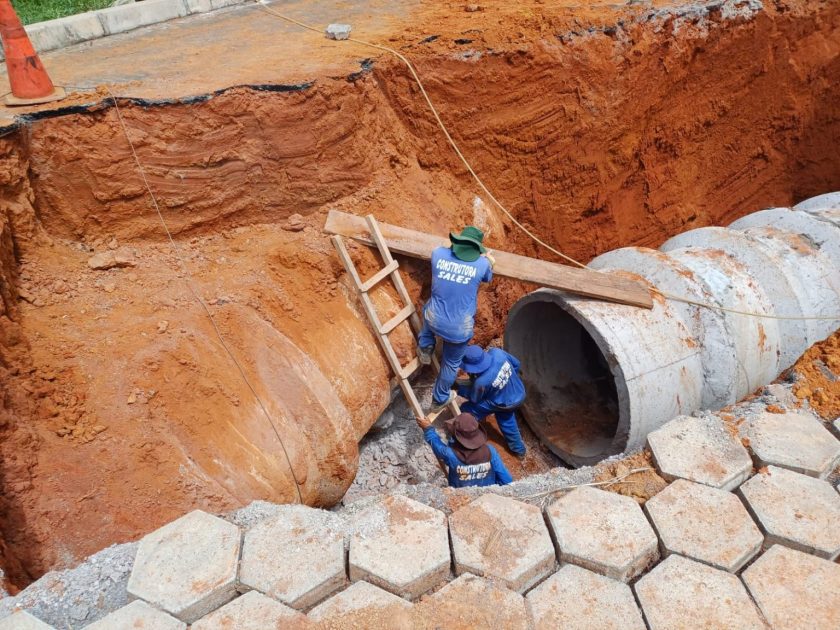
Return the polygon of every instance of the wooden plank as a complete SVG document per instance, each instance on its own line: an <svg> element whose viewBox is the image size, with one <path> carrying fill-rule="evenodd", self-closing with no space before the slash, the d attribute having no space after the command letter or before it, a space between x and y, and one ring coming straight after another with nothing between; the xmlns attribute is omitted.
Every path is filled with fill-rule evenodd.
<svg viewBox="0 0 840 630"><path fill-rule="evenodd" d="M496 261L494 274L510 277L578 295L652 309L653 303L650 292L644 283L617 274L577 268L494 250L493 255ZM389 249L401 254L428 260L434 247L450 245L448 237L424 233L379 222L378 227ZM331 209L324 227L325 233L342 235L368 244L375 245L366 219Z"/></svg>
<svg viewBox="0 0 840 630"><path fill-rule="evenodd" d="M370 278L362 283L360 287L360 291L367 292L392 273L398 269L398 261L393 260L389 263Z"/></svg>

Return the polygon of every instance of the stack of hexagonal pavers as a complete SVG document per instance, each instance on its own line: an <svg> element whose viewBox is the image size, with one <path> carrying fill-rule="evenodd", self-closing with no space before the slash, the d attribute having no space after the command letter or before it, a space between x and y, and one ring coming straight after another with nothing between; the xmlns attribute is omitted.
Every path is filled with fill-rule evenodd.
<svg viewBox="0 0 840 630"><path fill-rule="evenodd" d="M805 413L763 414L753 418L743 430L753 456L717 417L680 417L648 436L659 473L672 483L641 507L633 499L590 486L574 488L544 508L488 493L449 515L402 496L388 496L348 521L331 512L299 506L284 506L245 531L229 522L197 510L143 538L127 588L136 601L87 627L92 629L153 628L162 630L191 627L196 630L318 627L391 628L461 627L468 628L719 628L840 629L840 511L840 494L825 479L840 463L840 442L814 417ZM0 622L0 628L47 628L39 621L20 611Z"/></svg>

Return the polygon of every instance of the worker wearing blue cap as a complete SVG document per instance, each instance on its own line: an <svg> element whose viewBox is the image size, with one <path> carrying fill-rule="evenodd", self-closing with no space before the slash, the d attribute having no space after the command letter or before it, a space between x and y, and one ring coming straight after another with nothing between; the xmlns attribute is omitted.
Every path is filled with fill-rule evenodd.
<svg viewBox="0 0 840 630"><path fill-rule="evenodd" d="M520 363L517 358L501 349L493 348L485 352L482 348L476 345L468 345L465 351L461 367L470 377L469 382L459 382L458 394L469 400L460 406L463 412L472 414L481 421L489 415L493 414L511 452L520 457L525 457L526 447L522 440L514 412L524 402L526 394L524 385L519 375Z"/></svg>
<svg viewBox="0 0 840 630"><path fill-rule="evenodd" d="M431 297L423 308L423 327L418 338L418 357L422 365L430 364L437 336L443 340L442 356L440 370L433 391L431 412L436 413L446 406L451 398L451 389L454 383L468 343L473 335L474 319L477 306L477 295L480 284L491 281L494 260L482 243L484 234L475 226L467 226L460 234L450 233L451 247L439 247L433 250L431 258L432 272Z"/></svg>

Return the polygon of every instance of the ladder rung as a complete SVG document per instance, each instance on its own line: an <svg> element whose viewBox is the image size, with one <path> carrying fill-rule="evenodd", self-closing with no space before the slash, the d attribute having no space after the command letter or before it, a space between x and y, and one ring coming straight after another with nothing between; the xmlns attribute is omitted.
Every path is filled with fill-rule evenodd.
<svg viewBox="0 0 840 630"><path fill-rule="evenodd" d="M409 363L400 369L399 377L402 379L406 379L414 373L420 366L419 359L415 356Z"/></svg>
<svg viewBox="0 0 840 630"><path fill-rule="evenodd" d="M369 279L361 284L359 288L362 291L368 291L399 268L397 260L393 260Z"/></svg>
<svg viewBox="0 0 840 630"><path fill-rule="evenodd" d="M401 323L410 317L414 312L414 306L410 304L402 309L393 317L384 324L383 324L379 330L380 334L384 335L389 333Z"/></svg>

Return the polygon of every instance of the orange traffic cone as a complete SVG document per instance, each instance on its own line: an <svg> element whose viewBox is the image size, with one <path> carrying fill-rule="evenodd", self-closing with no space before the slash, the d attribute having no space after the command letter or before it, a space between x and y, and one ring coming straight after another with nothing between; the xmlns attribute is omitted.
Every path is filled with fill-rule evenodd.
<svg viewBox="0 0 840 630"><path fill-rule="evenodd" d="M63 88L54 86L33 47L30 40L9 0L0 0L0 35L3 43L10 86L13 94L6 97L5 104L11 106L30 105L44 103L63 99L66 94Z"/></svg>

